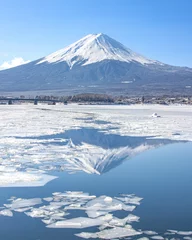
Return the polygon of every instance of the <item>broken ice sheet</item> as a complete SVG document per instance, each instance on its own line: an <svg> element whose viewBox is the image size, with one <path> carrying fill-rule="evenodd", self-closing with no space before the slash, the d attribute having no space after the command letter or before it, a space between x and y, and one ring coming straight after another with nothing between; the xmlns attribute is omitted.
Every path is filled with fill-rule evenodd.
<svg viewBox="0 0 192 240"><path fill-rule="evenodd" d="M43 186L50 181L56 178L58 178L57 177L45 174L37 173L33 173L21 172L17 171L15 172L4 172L0 174L0 187L26 187L39 186Z"/></svg>
<svg viewBox="0 0 192 240"><path fill-rule="evenodd" d="M101 211L87 210L86 213L87 214L89 218L96 218L100 216L105 215L109 212L105 211Z"/></svg>
<svg viewBox="0 0 192 240"><path fill-rule="evenodd" d="M133 211L135 208L135 206L129 205L124 204L122 201L109 197L104 195L105 196L101 196L90 201L86 204L86 209L88 210L105 211L111 212L112 211L122 210L129 211Z"/></svg>
<svg viewBox="0 0 192 240"><path fill-rule="evenodd" d="M149 230L146 230L142 232L145 233L147 235L154 235L158 234L154 231Z"/></svg>
<svg viewBox="0 0 192 240"><path fill-rule="evenodd" d="M12 217L13 215L12 211L9 210L9 209L5 209L0 211L0 217L2 215L3 216Z"/></svg>
<svg viewBox="0 0 192 240"><path fill-rule="evenodd" d="M110 226L125 226L126 224L127 223L138 222L140 218L137 216L130 214L128 216L122 219L115 217L113 217L113 218L109 223Z"/></svg>
<svg viewBox="0 0 192 240"><path fill-rule="evenodd" d="M111 214L107 214L107 215L97 218L94 219L85 217L81 217L69 219L61 221L57 221L56 223L51 224L46 227L51 228L84 228L96 226L99 226L103 224L112 220L112 216Z"/></svg>
<svg viewBox="0 0 192 240"><path fill-rule="evenodd" d="M82 238L118 239L124 238L128 239L132 239L133 236L142 235L142 237L136 239L145 240L149 239L144 235L150 236L150 239L161 240L165 239L156 232L151 230L147 230L143 231L134 229L130 224L134 222L138 222L140 218L132 214L128 214L125 218L119 218L110 213L117 211L133 211L136 206L139 205L142 199L134 195L123 194L119 197L102 196L98 197L80 191L76 192L68 191L66 192L54 192L51 197L46 197L41 200L40 198L26 199L11 197L9 200L11 204L4 204L4 208L1 208L0 215L5 216L13 216L12 211L23 212L30 217L37 218L41 218L41 221L49 228L69 228L80 229L92 227L98 227L98 231L94 233L88 232L83 232L76 235ZM170 234L180 235L184 240L191 240L192 231L187 231L167 230L163 236ZM71 217L70 212L71 209L80 210L75 212L80 214L83 209L87 215L87 217ZM135 205L129 205L130 203Z"/></svg>
<svg viewBox="0 0 192 240"><path fill-rule="evenodd" d="M134 195L126 194L121 194L121 197L114 197L117 199L124 202L124 203L129 204L140 205L140 202L143 198L138 197Z"/></svg>
<svg viewBox="0 0 192 240"><path fill-rule="evenodd" d="M23 208L29 207L32 206L41 204L42 202L40 198L26 199L18 198L14 200L13 200L11 204L4 204L4 206L12 210Z"/></svg>
<svg viewBox="0 0 192 240"><path fill-rule="evenodd" d="M192 231L178 231L177 234L180 235L192 235Z"/></svg>
<svg viewBox="0 0 192 240"><path fill-rule="evenodd" d="M84 193L80 191L79 192L77 191L67 191L64 193L59 193L57 192L52 194L54 195L62 197L77 198L79 198L92 199L97 197L94 195L90 196L88 193Z"/></svg>
<svg viewBox="0 0 192 240"><path fill-rule="evenodd" d="M157 235L155 236L151 236L151 239L159 240L163 240L164 238L161 236Z"/></svg>
<svg viewBox="0 0 192 240"><path fill-rule="evenodd" d="M124 227L117 227L110 229L106 229L102 231L94 233L84 232L78 234L74 234L79 237L88 239L91 238L109 239L121 238L126 237L134 236L142 234L142 232L134 230L130 225L127 225L127 226L123 228Z"/></svg>
<svg viewBox="0 0 192 240"><path fill-rule="evenodd" d="M108 213L119 210L124 211L131 211L136 207L131 205L126 204L122 201L108 196L103 196L97 197L88 193L73 191L67 191L63 193L61 192L54 192L51 197L47 197L43 198L43 202L40 198L26 199L11 197L9 200L11 204L4 204L8 211L25 212L26 215L35 218L42 218L42 222L46 224L48 228L85 228L89 227L98 226L102 230L108 228L124 227L128 228L129 225L125 225L134 221L139 221L139 217L129 214L125 218L121 219L116 217ZM68 210L72 209L77 209L83 210L87 213L87 217L79 217L73 218L67 217L67 219L64 217L69 215ZM126 196L127 200L130 197ZM131 199L134 196L130 196ZM38 208L36 205L40 205ZM46 205L41 205L44 203Z"/></svg>

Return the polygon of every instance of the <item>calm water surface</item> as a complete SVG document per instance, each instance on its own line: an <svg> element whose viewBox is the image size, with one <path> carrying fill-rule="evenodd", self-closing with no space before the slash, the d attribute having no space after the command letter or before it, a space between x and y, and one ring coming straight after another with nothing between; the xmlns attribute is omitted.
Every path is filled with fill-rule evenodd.
<svg viewBox="0 0 192 240"><path fill-rule="evenodd" d="M157 149L147 151L141 154L101 175L94 175L83 173L69 174L65 172L55 173L59 178L49 183L43 187L23 188L0 188L0 206L7 202L7 199L13 196L25 198L44 197L51 196L52 193L58 191L82 191L99 196L101 195L118 196L119 193L125 193L129 194L134 193L138 196L144 198L139 207L132 213L140 217L140 222L132 225L137 229L157 231L159 233L164 233L168 229L185 230L187 231L192 230L192 143L179 143L164 146ZM97 228L81 229L50 229L46 228L39 218L31 218L22 213L15 212L12 218L0 216L0 240L54 240L68 239L66 240L80 239L73 234L89 230L97 231ZM120 217L126 217L120 212L113 214ZM72 216L77 216L75 211L71 211Z"/></svg>

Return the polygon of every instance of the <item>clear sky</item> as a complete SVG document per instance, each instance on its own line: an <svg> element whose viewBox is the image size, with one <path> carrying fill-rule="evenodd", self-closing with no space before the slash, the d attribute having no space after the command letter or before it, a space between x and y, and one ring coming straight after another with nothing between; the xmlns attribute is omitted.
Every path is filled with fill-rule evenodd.
<svg viewBox="0 0 192 240"><path fill-rule="evenodd" d="M0 65L12 64L15 58L21 60L34 60L47 55L68 45L88 34L93 33L104 33L115 39L135 51L149 58L161 61L168 64L192 67L192 0L0 0Z"/></svg>

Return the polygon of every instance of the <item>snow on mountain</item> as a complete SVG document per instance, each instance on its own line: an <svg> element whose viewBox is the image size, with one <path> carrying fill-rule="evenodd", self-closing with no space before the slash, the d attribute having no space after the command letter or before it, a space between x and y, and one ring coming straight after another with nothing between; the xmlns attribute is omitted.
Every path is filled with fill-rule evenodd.
<svg viewBox="0 0 192 240"><path fill-rule="evenodd" d="M56 63L65 61L69 64L70 69L76 64L84 66L87 65L105 60L115 60L123 62L130 62L134 61L143 64L160 64L160 62L154 61L146 58L141 55L134 52L130 49L127 48L120 43L111 38L104 34L100 33L98 34L92 34L88 35L76 42L72 44L67 47L47 56L36 64L40 64L45 62L52 63Z"/></svg>
<svg viewBox="0 0 192 240"><path fill-rule="evenodd" d="M124 46L120 43L106 35L101 34L91 34L70 45L67 47L40 59L30 62L26 64L9 69L0 71L0 92L13 92L38 91L38 94L47 90L52 92L53 90L62 92L62 94L68 95L88 92L114 94L136 94L141 95L156 94L171 94L174 92L188 95L191 94L192 69L184 67L177 67L169 65L149 59L139 54Z"/></svg>

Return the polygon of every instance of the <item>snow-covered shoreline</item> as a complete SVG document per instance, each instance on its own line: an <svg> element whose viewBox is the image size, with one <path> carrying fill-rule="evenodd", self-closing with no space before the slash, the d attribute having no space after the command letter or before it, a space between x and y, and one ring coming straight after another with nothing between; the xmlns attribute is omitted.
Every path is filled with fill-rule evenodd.
<svg viewBox="0 0 192 240"><path fill-rule="evenodd" d="M29 105L14 105L10 106L4 105L0 106L0 119L1 137L32 136L38 136L61 133L66 130L84 127L90 127L100 129L108 133L112 133L126 136L146 136L163 138L175 140L181 140L192 141L192 130L191 126L192 118L192 106L182 105L172 105L168 106L154 105L131 105L127 106L109 105L85 105L71 104L66 106L62 105L50 106L41 104L37 106ZM157 118L151 117L153 113L157 113L161 117ZM98 120L107 122L109 123L104 125L97 123ZM88 117L91 120L87 120Z"/></svg>

